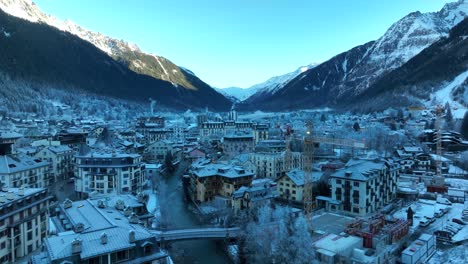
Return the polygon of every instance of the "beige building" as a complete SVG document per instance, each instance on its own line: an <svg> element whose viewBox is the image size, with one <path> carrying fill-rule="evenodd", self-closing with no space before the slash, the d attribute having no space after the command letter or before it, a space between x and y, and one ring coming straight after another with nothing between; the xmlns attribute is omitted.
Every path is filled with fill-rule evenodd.
<svg viewBox="0 0 468 264"><path fill-rule="evenodd" d="M283 199L288 200L295 202L302 202L303 198L304 180L304 172L301 170L295 169L286 173L277 180L278 184L277 188L278 188L279 197Z"/></svg>
<svg viewBox="0 0 468 264"><path fill-rule="evenodd" d="M158 162L164 161L165 158L169 151L173 156L175 154L176 150L174 146L174 143L168 140L160 140L149 144L145 149L144 156L145 161L149 161L153 162L160 161Z"/></svg>
<svg viewBox="0 0 468 264"><path fill-rule="evenodd" d="M60 180L64 180L70 178L73 174L73 159L74 153L72 149L67 146L60 145L58 146L49 146L45 147L36 153L35 157L49 162L51 167L51 175L55 181Z"/></svg>
<svg viewBox="0 0 468 264"><path fill-rule="evenodd" d="M36 250L41 248L43 239L47 236L49 221L48 213L49 207L49 202L52 197L48 195L45 189L41 188L3 188L0 194L0 263L16 263L19 258L23 257Z"/></svg>
<svg viewBox="0 0 468 264"><path fill-rule="evenodd" d="M237 190L243 186L250 186L254 177L254 174L245 170L244 168L225 164L207 164L203 165L197 165L192 167L189 174L190 178L190 193L194 202L205 202L213 200L215 196L222 196L228 198Z"/></svg>
<svg viewBox="0 0 468 264"><path fill-rule="evenodd" d="M241 134L233 134L224 136L223 139L222 145L224 154L231 158L241 154L250 153L253 151L254 147L254 136L250 133L243 133Z"/></svg>
<svg viewBox="0 0 468 264"><path fill-rule="evenodd" d="M103 194L116 193L114 194L136 193L141 192L146 179L145 174L144 164L140 155L136 154L114 153L90 153L86 155L74 157L76 161L75 176L75 191L82 197L92 192L97 192Z"/></svg>

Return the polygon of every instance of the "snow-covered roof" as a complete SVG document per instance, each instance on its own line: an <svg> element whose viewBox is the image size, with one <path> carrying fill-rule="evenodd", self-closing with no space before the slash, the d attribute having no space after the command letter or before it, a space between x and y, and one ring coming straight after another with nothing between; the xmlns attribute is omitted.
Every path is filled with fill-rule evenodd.
<svg viewBox="0 0 468 264"><path fill-rule="evenodd" d="M34 159L28 156L19 156L7 155L1 156L0 154L0 174L6 174L13 173L21 171L28 170L41 167L47 166L50 164L46 161L38 160L39 159Z"/></svg>
<svg viewBox="0 0 468 264"><path fill-rule="evenodd" d="M224 164L208 164L205 165L194 167L193 173L198 177L203 177L220 176L230 178L249 177L253 177L254 174L246 170L241 167Z"/></svg>

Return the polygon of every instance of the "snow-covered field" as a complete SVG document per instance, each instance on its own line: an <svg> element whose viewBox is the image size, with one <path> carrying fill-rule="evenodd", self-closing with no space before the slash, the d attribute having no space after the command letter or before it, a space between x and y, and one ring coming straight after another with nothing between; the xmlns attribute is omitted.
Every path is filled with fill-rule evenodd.
<svg viewBox="0 0 468 264"><path fill-rule="evenodd" d="M452 178L446 178L445 181L447 185L448 183L451 187L460 188L458 189L468 190L468 180L464 179Z"/></svg>
<svg viewBox="0 0 468 264"><path fill-rule="evenodd" d="M462 84L468 77L468 70L459 75L447 85L439 90L433 95L439 103L442 103L443 105L447 102L451 105L453 117L455 118L462 119L464 115L467 110L468 109L456 101L453 100L451 94L454 89Z"/></svg>
<svg viewBox="0 0 468 264"><path fill-rule="evenodd" d="M442 251L443 250L437 250L437 251L433 257L428 261L428 264L452 263L462 264L463 263L467 263L468 259L468 244L464 244L450 249Z"/></svg>

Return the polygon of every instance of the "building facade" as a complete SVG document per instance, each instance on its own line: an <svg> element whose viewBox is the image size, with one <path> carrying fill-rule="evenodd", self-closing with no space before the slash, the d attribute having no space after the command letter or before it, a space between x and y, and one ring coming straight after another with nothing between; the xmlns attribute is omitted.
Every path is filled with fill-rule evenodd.
<svg viewBox="0 0 468 264"><path fill-rule="evenodd" d="M35 157L49 162L51 168L50 172L55 181L60 180L64 180L70 178L73 174L73 159L74 153L72 149L67 146L49 146L44 148L36 153Z"/></svg>
<svg viewBox="0 0 468 264"><path fill-rule="evenodd" d="M0 156L0 182L5 186L16 188L22 187L31 188L48 188L53 181L53 179L50 175L50 163L39 159L35 159L24 155L6 155L4 156Z"/></svg>
<svg viewBox="0 0 468 264"><path fill-rule="evenodd" d="M42 246L42 241L46 238L48 230L49 220L48 212L49 208L49 202L52 197L48 195L45 189L41 188L3 188L0 194L0 263L15 263L18 259L31 253Z"/></svg>
<svg viewBox="0 0 468 264"><path fill-rule="evenodd" d="M136 154L114 153L92 153L82 156L75 156L75 190L82 198L91 192L104 193L117 193L115 194L136 193L141 192L146 179L145 174L145 167L140 155Z"/></svg>
<svg viewBox="0 0 468 264"><path fill-rule="evenodd" d="M223 150L224 154L231 158L241 154L247 153L251 153L253 151L254 147L254 137L250 134L234 134L232 135L227 135L223 137Z"/></svg>
<svg viewBox="0 0 468 264"><path fill-rule="evenodd" d="M254 177L253 173L247 171L241 167L223 164L208 164L204 165L200 165L192 167L189 173L190 181L189 189L192 200L198 203L212 201L215 196L221 196L229 198L237 190L243 186L250 186Z"/></svg>
<svg viewBox="0 0 468 264"><path fill-rule="evenodd" d="M330 176L332 191L332 199L341 202L342 210L350 214L363 216L375 212L396 198L397 182L397 178L399 174L399 166L391 161L367 160L350 160L343 169L337 171Z"/></svg>

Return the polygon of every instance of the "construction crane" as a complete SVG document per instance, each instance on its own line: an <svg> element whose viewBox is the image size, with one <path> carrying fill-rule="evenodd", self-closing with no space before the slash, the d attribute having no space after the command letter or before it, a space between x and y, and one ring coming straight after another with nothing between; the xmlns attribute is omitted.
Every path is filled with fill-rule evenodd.
<svg viewBox="0 0 468 264"><path fill-rule="evenodd" d="M285 152L284 167L285 172L289 172L291 169L292 158L291 147L291 135L293 132L292 128L290 125L286 125L285 140L286 148Z"/></svg>
<svg viewBox="0 0 468 264"><path fill-rule="evenodd" d="M312 192L313 184L312 170L314 159L314 150L313 133L313 129L312 122L308 120L307 124L307 128L306 133L304 139L303 162L304 180L303 201L304 205L304 214L308 222L309 229L311 230L313 229L312 224L312 212L314 208L313 195L313 190Z"/></svg>
<svg viewBox="0 0 468 264"><path fill-rule="evenodd" d="M442 152L442 146L441 142L442 138L441 125L441 118L444 111L443 107L439 105L436 108L436 130L437 135L436 148L436 152L437 156L436 161L436 174L438 177L442 177L442 171L441 166L442 166L441 162Z"/></svg>
<svg viewBox="0 0 468 264"><path fill-rule="evenodd" d="M442 144L441 119L444 112L444 108L440 105L435 106L436 122L435 121L436 136L436 155L435 159L436 167L436 172L432 179L431 183L427 187L427 191L431 192L442 193L446 192L445 182L442 173Z"/></svg>

